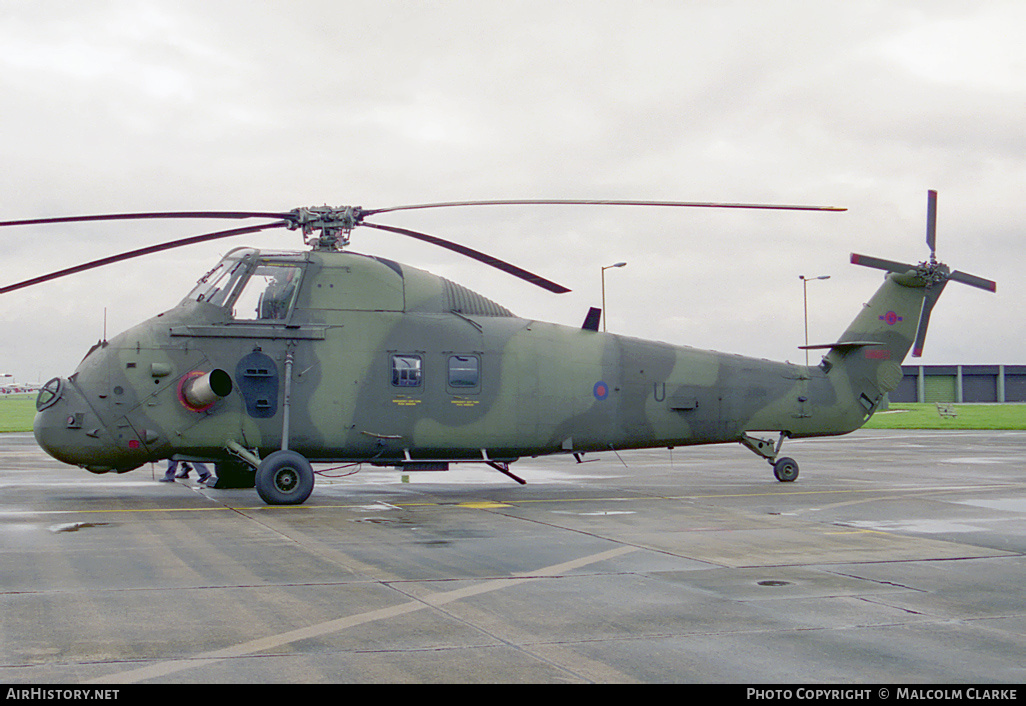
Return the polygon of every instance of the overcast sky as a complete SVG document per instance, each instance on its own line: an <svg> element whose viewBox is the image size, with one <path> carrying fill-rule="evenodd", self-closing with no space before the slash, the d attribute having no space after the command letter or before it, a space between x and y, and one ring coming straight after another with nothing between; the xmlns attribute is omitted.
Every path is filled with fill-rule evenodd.
<svg viewBox="0 0 1026 706"><path fill-rule="evenodd" d="M114 212L212 209L279 210L322 204L374 207L466 199L607 198L847 206L845 213L826 213L584 207L489 207L387 214L375 220L448 238L510 261L573 289L556 296L445 250L367 228L354 233L353 250L389 257L449 277L527 317L578 326L600 298L600 267L625 259L628 267L607 271L608 328L612 332L779 360L804 361L801 275L831 277L809 284L809 330L813 344L835 340L880 283L882 272L848 265L850 251L913 263L925 259L926 190L938 189L938 257L952 267L998 281L997 295L952 283L935 310L922 364L1026 364L1026 305L1021 290L1026 209L1026 2L1013 1L831 2L637 0L413 2L282 1L0 2L0 220ZM231 246L302 249L297 234L281 230L154 255L0 296L0 371L31 382L69 374L107 326L108 337L173 306ZM237 225L233 222L141 222L2 229L0 281L5 284L120 251Z"/></svg>

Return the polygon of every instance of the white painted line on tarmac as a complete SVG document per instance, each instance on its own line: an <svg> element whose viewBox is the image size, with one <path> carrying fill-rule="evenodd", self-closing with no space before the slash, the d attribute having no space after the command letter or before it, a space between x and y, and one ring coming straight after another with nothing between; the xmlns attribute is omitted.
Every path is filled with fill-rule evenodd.
<svg viewBox="0 0 1026 706"><path fill-rule="evenodd" d="M194 657L161 662L88 680L84 683L98 684L107 683L134 683L159 678L188 669L193 669L227 659L252 655L298 641L322 636L369 623L384 620L443 605L465 598L519 585L539 577L555 575L637 551L638 547L622 546L613 549L528 572L520 572L508 578L495 579L455 590L434 593L417 600L341 618L241 643L222 649L200 654Z"/></svg>

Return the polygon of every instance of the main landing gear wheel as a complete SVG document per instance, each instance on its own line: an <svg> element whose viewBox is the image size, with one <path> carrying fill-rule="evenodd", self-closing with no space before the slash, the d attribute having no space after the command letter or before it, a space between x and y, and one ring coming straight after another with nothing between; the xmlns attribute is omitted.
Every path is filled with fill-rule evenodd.
<svg viewBox="0 0 1026 706"><path fill-rule="evenodd" d="M269 505L293 505L302 504L311 494L314 484L314 474L311 466L305 457L293 451L281 450L269 454L260 464L255 473L255 486L260 497Z"/></svg>
<svg viewBox="0 0 1026 706"><path fill-rule="evenodd" d="M797 463L794 459L787 457L781 457L773 463L774 474L777 479L782 482L792 482L799 476L799 467Z"/></svg>

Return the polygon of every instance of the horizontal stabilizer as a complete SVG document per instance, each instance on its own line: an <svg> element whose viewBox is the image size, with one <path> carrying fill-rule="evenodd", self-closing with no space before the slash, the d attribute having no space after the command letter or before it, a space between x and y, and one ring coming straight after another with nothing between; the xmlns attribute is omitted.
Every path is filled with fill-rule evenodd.
<svg viewBox="0 0 1026 706"><path fill-rule="evenodd" d="M592 307L591 306L581 329L593 331L598 331L602 312L600 308Z"/></svg>
<svg viewBox="0 0 1026 706"><path fill-rule="evenodd" d="M876 341L840 341L832 343L801 346L797 347L801 350L832 349L846 349L870 346L876 346L885 345L884 343Z"/></svg>

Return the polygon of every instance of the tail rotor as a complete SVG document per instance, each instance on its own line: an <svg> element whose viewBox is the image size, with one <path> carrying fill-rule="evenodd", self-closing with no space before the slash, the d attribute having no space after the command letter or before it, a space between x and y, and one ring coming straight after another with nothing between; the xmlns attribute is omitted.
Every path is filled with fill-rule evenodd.
<svg viewBox="0 0 1026 706"><path fill-rule="evenodd" d="M959 271L951 271L947 265L938 261L936 257L936 235L937 191L929 190L928 195L926 242L930 251L929 260L915 264L908 264L852 253L851 258L852 264L878 269L897 275L905 285L925 288L924 296L919 318L916 337L912 350L912 357L921 357L932 310L948 281L954 281L991 292L996 292L996 282Z"/></svg>

